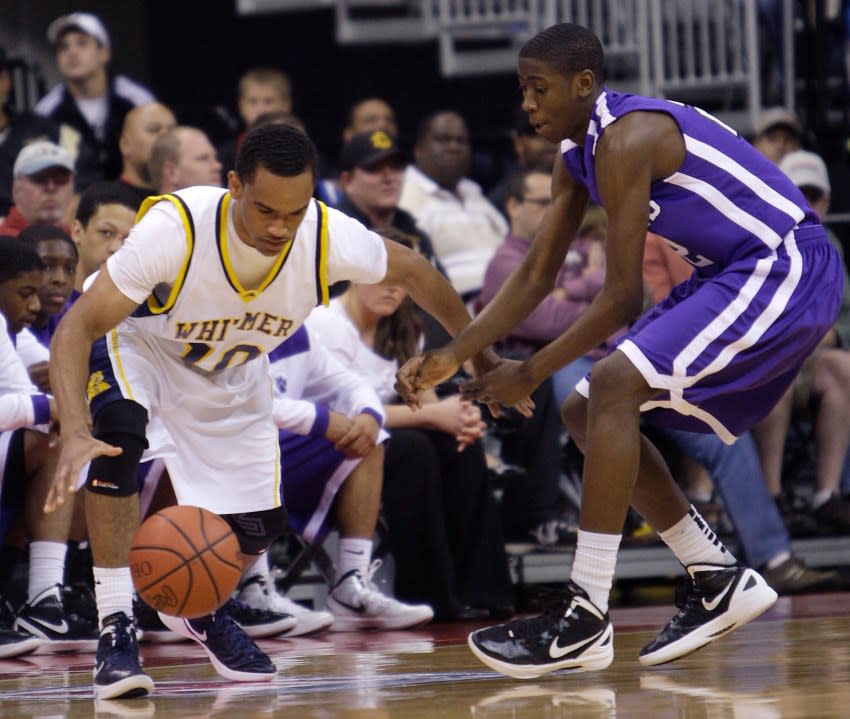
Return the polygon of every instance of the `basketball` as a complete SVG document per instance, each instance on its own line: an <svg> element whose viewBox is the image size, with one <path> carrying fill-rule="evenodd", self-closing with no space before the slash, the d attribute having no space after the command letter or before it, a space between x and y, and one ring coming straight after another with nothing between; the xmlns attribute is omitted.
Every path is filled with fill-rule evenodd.
<svg viewBox="0 0 850 719"><path fill-rule="evenodd" d="M238 540L229 524L219 516L197 506L171 506L149 517L141 524L132 541L129 560L133 582L142 600L156 610L168 615L192 618L211 613L224 604L236 587L242 573Z"/></svg>

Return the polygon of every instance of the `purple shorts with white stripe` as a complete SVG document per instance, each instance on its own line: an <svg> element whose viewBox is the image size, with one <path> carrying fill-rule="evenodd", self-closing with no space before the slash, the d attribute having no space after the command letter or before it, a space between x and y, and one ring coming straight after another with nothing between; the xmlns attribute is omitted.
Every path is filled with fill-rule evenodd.
<svg viewBox="0 0 850 719"><path fill-rule="evenodd" d="M696 274L673 289L669 297L641 317L616 349L623 351L652 387L665 390L641 408L647 419L661 426L715 433L728 444L767 415L792 383L802 365L836 321L843 294L843 269L841 259L821 226L808 224L790 233L775 252L764 258L746 257L731 264L709 279ZM586 379L576 388L587 397Z"/></svg>

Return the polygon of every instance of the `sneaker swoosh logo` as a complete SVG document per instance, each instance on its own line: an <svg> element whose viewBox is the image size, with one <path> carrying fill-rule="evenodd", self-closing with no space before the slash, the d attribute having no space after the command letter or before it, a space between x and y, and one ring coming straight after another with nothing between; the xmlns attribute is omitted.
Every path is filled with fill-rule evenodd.
<svg viewBox="0 0 850 719"><path fill-rule="evenodd" d="M558 637L555 638L550 646L549 653L553 659L558 659L570 653L588 646L597 640L604 633L604 629L591 637L563 647L559 645Z"/></svg>
<svg viewBox="0 0 850 719"><path fill-rule="evenodd" d="M362 604L356 606L342 601L338 599L336 601L341 605L357 613L362 614L366 612L367 610L366 606Z"/></svg>
<svg viewBox="0 0 850 719"><path fill-rule="evenodd" d="M34 621L35 625L40 625L49 629L59 634L67 634L69 631L69 627L66 620L63 618L58 624L40 619Z"/></svg>
<svg viewBox="0 0 850 719"><path fill-rule="evenodd" d="M722 591L715 596L712 600L708 601L704 598L702 600L703 607L709 612L714 611L729 591L734 583L735 579L733 578Z"/></svg>
<svg viewBox="0 0 850 719"><path fill-rule="evenodd" d="M207 635L206 631L200 632L195 631L194 629L188 621L184 620L185 625L193 636L201 642L207 642Z"/></svg>

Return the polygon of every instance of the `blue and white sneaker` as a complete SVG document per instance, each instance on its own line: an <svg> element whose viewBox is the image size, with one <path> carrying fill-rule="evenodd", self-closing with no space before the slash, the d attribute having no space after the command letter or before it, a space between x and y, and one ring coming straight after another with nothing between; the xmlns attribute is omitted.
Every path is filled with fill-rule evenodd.
<svg viewBox="0 0 850 719"><path fill-rule="evenodd" d="M141 668L135 627L132 619L122 612L117 612L104 619L98 643L95 668L93 674L95 699L126 699L146 696L153 690L154 684L150 676L144 673Z"/></svg>
<svg viewBox="0 0 850 719"><path fill-rule="evenodd" d="M97 626L89 620L74 613L65 610L62 586L57 584L44 590L20 609L14 624L14 630L28 633L42 640L41 651L58 652L95 652L99 645Z"/></svg>
<svg viewBox="0 0 850 719"><path fill-rule="evenodd" d="M233 681L253 682L270 681L275 678L277 670L273 662L253 641L239 625L231 615L230 605L236 602L231 599L222 607L211 615L193 619L174 617L159 612L159 616L165 626L180 635L193 640L204 648L218 674Z"/></svg>

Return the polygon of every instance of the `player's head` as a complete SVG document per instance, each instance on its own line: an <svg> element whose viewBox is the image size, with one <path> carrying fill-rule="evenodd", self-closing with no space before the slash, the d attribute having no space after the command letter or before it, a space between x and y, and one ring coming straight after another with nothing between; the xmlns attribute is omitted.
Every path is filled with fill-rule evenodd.
<svg viewBox="0 0 850 719"><path fill-rule="evenodd" d="M44 266L43 281L39 294L42 316L49 317L59 313L65 305L75 284L76 271L79 257L77 246L69 234L62 227L41 224L29 226L20 233L19 239L37 252Z"/></svg>
<svg viewBox="0 0 850 719"><path fill-rule="evenodd" d="M522 108L528 113L531 124L540 135L553 142L559 142L566 138L579 137L583 139L593 102L600 92L604 68L604 54L600 40L586 28L572 23L562 23L543 30L525 44L519 54L519 81L523 99Z"/></svg>
<svg viewBox="0 0 850 719"><path fill-rule="evenodd" d="M43 264L37 252L24 242L15 237L0 235L0 312L5 317L9 330L15 334L33 323L40 309L39 291L42 284Z"/></svg>
<svg viewBox="0 0 850 719"><path fill-rule="evenodd" d="M287 124L265 124L247 133L238 151L235 170L228 173L228 185L236 204L234 220L238 234L241 240L261 253L270 256L280 253L289 241L293 239L309 207L316 181L316 151L311 140L299 129Z"/></svg>
<svg viewBox="0 0 850 719"><path fill-rule="evenodd" d="M88 276L97 271L106 260L120 248L134 224L139 202L135 194L121 182L101 182L90 185L81 196L72 230L72 236L79 250L78 288Z"/></svg>

